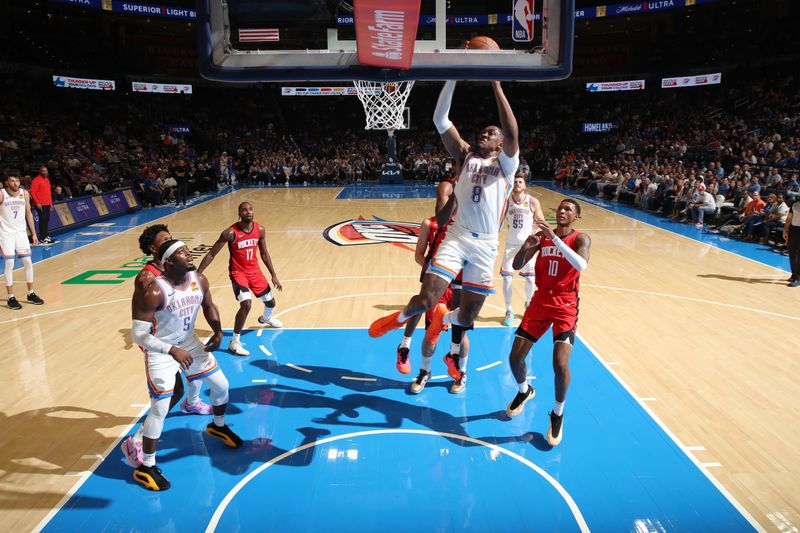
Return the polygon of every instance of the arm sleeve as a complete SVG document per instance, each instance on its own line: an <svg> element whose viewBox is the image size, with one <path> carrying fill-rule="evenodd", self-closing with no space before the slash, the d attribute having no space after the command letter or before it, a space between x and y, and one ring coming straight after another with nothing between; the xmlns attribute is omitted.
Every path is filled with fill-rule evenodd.
<svg viewBox="0 0 800 533"><path fill-rule="evenodd" d="M498 161L506 177L513 182L517 170L519 166L519 151L513 156L509 156L501 150L498 156Z"/></svg>
<svg viewBox="0 0 800 533"><path fill-rule="evenodd" d="M152 327L152 323L135 319L132 321L131 336L133 342L152 352L159 353L168 354L172 346L169 344L160 340L151 333Z"/></svg>
<svg viewBox="0 0 800 533"><path fill-rule="evenodd" d="M440 134L444 134L452 125L452 123L448 117L456 81L450 80L445 83L438 98L433 117L433 121L436 128Z"/></svg>
<svg viewBox="0 0 800 533"><path fill-rule="evenodd" d="M554 236L552 240L554 244L561 252L566 260L577 270L580 272L586 269L588 262L574 250L564 243L558 236Z"/></svg>

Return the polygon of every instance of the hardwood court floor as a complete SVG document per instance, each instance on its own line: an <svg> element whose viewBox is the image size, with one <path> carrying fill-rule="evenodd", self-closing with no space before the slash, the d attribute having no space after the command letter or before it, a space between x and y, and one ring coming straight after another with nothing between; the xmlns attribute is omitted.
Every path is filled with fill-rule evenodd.
<svg viewBox="0 0 800 533"><path fill-rule="evenodd" d="M786 273L751 260L584 203L584 215L577 226L593 238L590 266L582 277L580 335L691 453L766 530L800 525L800 447L800 396L797 331L800 320L800 292L785 288ZM36 526L139 416L148 400L142 373L141 353L129 341L131 278L117 284L61 284L89 270L137 270L139 226L123 233L35 265L37 290L47 301L46 306L14 312L0 308L0 321L6 341L0 359L5 369L0 382L0 481L2 529L29 530ZM418 223L432 211L432 199L335 200L339 189L244 189L164 218L173 234L188 241L192 249L213 244L220 231L235 220L237 203L246 199L254 205L256 219L266 226L269 250L285 291L277 294L277 314L287 327L365 327L376 317L400 307L417 288L418 269L409 250L388 244L341 247L324 240L321 232L330 225L359 217ZM207 272L226 329L231 327L237 307L227 279L227 251L222 251ZM502 295L489 297L477 326L497 326L502 318ZM540 188L531 188L549 215L562 195ZM515 279L515 304L521 313L523 282ZM246 326L255 328L260 304L256 303ZM620 426L619 439L634 438ZM93 279L113 279L115 274L99 274ZM580 376L573 375L573 387L580 387ZM201 318L200 333L209 331Z"/></svg>

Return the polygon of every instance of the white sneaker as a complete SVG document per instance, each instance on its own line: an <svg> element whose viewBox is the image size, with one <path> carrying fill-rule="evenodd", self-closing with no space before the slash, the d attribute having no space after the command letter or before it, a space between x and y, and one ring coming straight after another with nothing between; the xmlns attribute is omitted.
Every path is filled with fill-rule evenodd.
<svg viewBox="0 0 800 533"><path fill-rule="evenodd" d="M264 325L268 327L277 328L282 328L283 326L282 322L276 318L271 318L265 321L262 315L258 319L258 323Z"/></svg>
<svg viewBox="0 0 800 533"><path fill-rule="evenodd" d="M250 352L246 350L240 342L231 341L228 346L228 350L235 355L242 356L249 356Z"/></svg>

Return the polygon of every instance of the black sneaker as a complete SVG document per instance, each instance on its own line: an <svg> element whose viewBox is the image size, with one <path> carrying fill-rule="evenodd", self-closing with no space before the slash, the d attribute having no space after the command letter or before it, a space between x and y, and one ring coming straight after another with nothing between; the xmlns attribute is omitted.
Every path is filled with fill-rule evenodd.
<svg viewBox="0 0 800 533"><path fill-rule="evenodd" d="M237 448L241 446L243 442L242 439L231 430L228 425L218 426L211 422L206 428L206 433L213 437L220 439L226 445L233 448Z"/></svg>
<svg viewBox="0 0 800 533"><path fill-rule="evenodd" d="M44 301L33 292L32 292L27 295L27 301L35 305L43 305Z"/></svg>
<svg viewBox="0 0 800 533"><path fill-rule="evenodd" d="M788 284L788 287L796 287L800 286L800 279L796 279L794 280Z"/></svg>
<svg viewBox="0 0 800 533"><path fill-rule="evenodd" d="M425 387L431 376L431 372L421 369L418 376L412 382L410 387L410 391L415 394L420 393Z"/></svg>
<svg viewBox="0 0 800 533"><path fill-rule="evenodd" d="M133 472L133 476L134 480L148 490L157 491L163 491L169 489L171 485L168 480L164 477L160 469L156 465L150 466L146 466L143 464L137 467Z"/></svg>
<svg viewBox="0 0 800 533"><path fill-rule="evenodd" d="M14 310L18 310L22 309L22 307L15 297L11 296L7 298L7 304L9 308Z"/></svg>
<svg viewBox="0 0 800 533"><path fill-rule="evenodd" d="M521 413L526 402L535 397L535 389L529 383L528 390L524 393L518 392L514 399L509 404L506 410L507 416L512 417L516 416Z"/></svg>
<svg viewBox="0 0 800 533"><path fill-rule="evenodd" d="M552 412L549 414L550 418L550 426L548 430L546 438L547 442L550 446L556 446L561 442L563 435L563 420L564 414L559 416Z"/></svg>

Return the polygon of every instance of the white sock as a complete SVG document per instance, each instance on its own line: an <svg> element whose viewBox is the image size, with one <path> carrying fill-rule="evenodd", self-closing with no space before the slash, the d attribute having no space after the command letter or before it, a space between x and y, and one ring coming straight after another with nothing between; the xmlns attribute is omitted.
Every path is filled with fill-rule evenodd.
<svg viewBox="0 0 800 533"><path fill-rule="evenodd" d="M262 318L264 322L268 322L273 312L274 308L275 307L268 307L266 305L263 313Z"/></svg>
<svg viewBox="0 0 800 533"><path fill-rule="evenodd" d="M553 413L559 416L563 415L564 407L565 402L560 402L556 401L555 400L553 410L552 408Z"/></svg>
<svg viewBox="0 0 800 533"><path fill-rule="evenodd" d="M421 369L430 372L433 357L432 356L428 357L424 356L423 355L421 365Z"/></svg>
<svg viewBox="0 0 800 533"><path fill-rule="evenodd" d="M143 438L143 425L142 425L133 436L133 438L134 442L141 443Z"/></svg>
<svg viewBox="0 0 800 533"><path fill-rule="evenodd" d="M512 284L513 280L512 276L507 276L502 276L503 284L503 294L505 302L506 308L508 310L512 309Z"/></svg>
<svg viewBox="0 0 800 533"><path fill-rule="evenodd" d="M533 296L535 289L535 280L534 276L530 275L525 277L525 298L526 302L530 302Z"/></svg>
<svg viewBox="0 0 800 533"><path fill-rule="evenodd" d="M234 332L232 335L232 342L237 343L240 341L240 333L238 333Z"/></svg>
<svg viewBox="0 0 800 533"><path fill-rule="evenodd" d="M529 385L527 381L527 380L523 382L518 384L519 392L523 394L524 394L528 391Z"/></svg>
<svg viewBox="0 0 800 533"><path fill-rule="evenodd" d="M463 325L458 322L459 307L445 314L443 318L443 324L450 325Z"/></svg>
<svg viewBox="0 0 800 533"><path fill-rule="evenodd" d="M459 357L458 362L459 371L466 373L467 364L468 358L468 356L464 355Z"/></svg>
<svg viewBox="0 0 800 533"><path fill-rule="evenodd" d="M147 453L143 453L143 458L142 465L150 467L155 466L156 462L156 454L154 453L149 454Z"/></svg>
<svg viewBox="0 0 800 533"><path fill-rule="evenodd" d="M213 422L215 426L219 427L223 427L225 424L224 415L214 415L213 418Z"/></svg>
<svg viewBox="0 0 800 533"><path fill-rule="evenodd" d="M405 348L409 348L411 343L412 337L410 336L406 336L404 335L399 346Z"/></svg>
<svg viewBox="0 0 800 533"><path fill-rule="evenodd" d="M460 343L451 342L450 352L448 353L453 354L455 354L457 357L460 353Z"/></svg>

